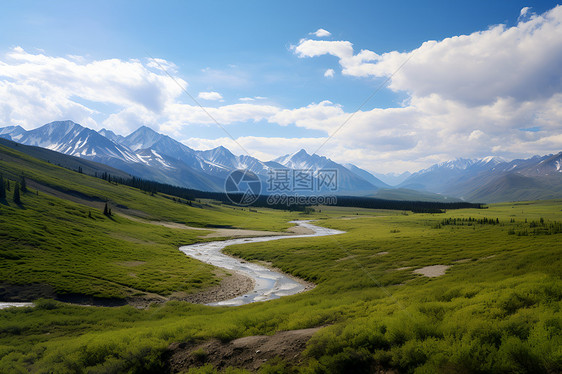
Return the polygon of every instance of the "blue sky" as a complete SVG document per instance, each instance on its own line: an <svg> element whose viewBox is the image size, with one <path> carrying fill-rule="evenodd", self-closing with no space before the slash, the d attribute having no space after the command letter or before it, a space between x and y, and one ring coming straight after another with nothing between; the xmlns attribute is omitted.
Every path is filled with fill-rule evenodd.
<svg viewBox="0 0 562 374"><path fill-rule="evenodd" d="M340 162L351 162L373 172L412 171L455 157L484 157L492 154L508 158L562 151L559 105L562 37L556 2L490 1L453 2L449 1L282 2L246 1L152 2L146 1L46 2L12 1L3 3L0 20L0 126L19 124L30 129L54 120L71 119L95 129L108 128L123 135L144 124L197 148L205 149L223 144L237 154L247 151L258 158L269 159L304 148L313 153L385 80L391 79L318 153ZM211 121L160 68L165 67L221 124L225 131ZM329 34L312 34L320 29L328 30ZM358 55L363 50L368 52L366 59ZM392 75L411 56L404 68Z"/></svg>

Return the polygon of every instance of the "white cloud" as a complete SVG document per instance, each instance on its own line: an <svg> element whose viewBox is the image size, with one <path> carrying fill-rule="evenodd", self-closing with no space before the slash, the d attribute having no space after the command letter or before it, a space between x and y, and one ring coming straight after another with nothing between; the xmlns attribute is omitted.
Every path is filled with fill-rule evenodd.
<svg viewBox="0 0 562 374"><path fill-rule="evenodd" d="M523 7L520 12L520 17L522 17L526 16L529 11L530 11L531 7Z"/></svg>
<svg viewBox="0 0 562 374"><path fill-rule="evenodd" d="M169 74L177 73L177 66L172 62L159 58L150 58L147 63L146 66L156 69L160 70L161 71L171 73Z"/></svg>
<svg viewBox="0 0 562 374"><path fill-rule="evenodd" d="M396 91L405 91L419 97L437 94L444 98L466 103L470 105L479 105L489 103L499 97L512 97L522 102L550 96L562 88L562 80L552 78L559 77L562 64L562 38L553 36L562 34L562 7L559 6L540 16L536 16L509 29L502 25L494 26L487 30L449 38L439 41L427 41L418 48L410 52L390 52L379 55L371 51L363 50L355 54L351 43L347 41L333 41L301 40L294 50L299 57L311 57L329 54L338 57L344 75L363 77L392 77L390 88ZM411 60L397 73L398 68L412 55Z"/></svg>
<svg viewBox="0 0 562 374"><path fill-rule="evenodd" d="M551 135L562 133L562 81L559 76L562 60L562 16L562 7L558 6L542 15L532 15L511 28L501 25L467 35L454 36L440 41L428 41L409 53L393 51L380 54L367 50L355 52L350 41L327 41L303 39L292 49L299 58L331 55L339 59L342 74L357 77L390 78L390 89L406 92L409 96L402 108L390 108L357 113L353 118L332 141L349 142L348 147L366 150L364 159L369 159L372 147L377 149L372 159L381 170L398 164L387 160L400 158L411 165L444 160L456 157L477 157L496 152L508 158L530 155L542 146L541 154L560 151L562 147L559 137ZM520 128L538 127L546 131L536 133L522 132ZM310 127L311 121L300 118L295 124ZM301 109L292 111L293 115L305 116ZM331 114L345 119L350 113ZM410 61L399 70L400 65L411 57ZM528 8L521 13L531 15ZM525 152L525 143L530 146Z"/></svg>
<svg viewBox="0 0 562 374"><path fill-rule="evenodd" d="M284 109L272 114L268 119L269 122L276 123L285 126L292 124L309 129L322 130L329 134L336 129L343 121L345 117L345 113L340 105L335 105L327 100L317 104L314 103L304 107L292 109Z"/></svg>
<svg viewBox="0 0 562 374"><path fill-rule="evenodd" d="M324 76L328 78L332 78L334 77L335 71L332 69L328 69L324 72Z"/></svg>
<svg viewBox="0 0 562 374"><path fill-rule="evenodd" d="M535 13L530 10L533 8L529 7L523 7L520 12L520 14L518 18L518 21L526 21L530 19L535 16Z"/></svg>
<svg viewBox="0 0 562 374"><path fill-rule="evenodd" d="M485 133L478 129L471 132L468 138L468 140L477 140L485 136Z"/></svg>
<svg viewBox="0 0 562 374"><path fill-rule="evenodd" d="M321 28L316 31L310 34L320 38L324 37L328 37L331 36L331 33L328 31L322 28Z"/></svg>
<svg viewBox="0 0 562 374"><path fill-rule="evenodd" d="M266 100L267 98L268 97L259 96L255 96L253 97L245 97L239 98L239 101L250 102L250 101L261 100Z"/></svg>
<svg viewBox="0 0 562 374"><path fill-rule="evenodd" d="M224 99L220 93L213 91L209 91L211 92L201 92L198 94L198 98L210 101L215 101Z"/></svg>

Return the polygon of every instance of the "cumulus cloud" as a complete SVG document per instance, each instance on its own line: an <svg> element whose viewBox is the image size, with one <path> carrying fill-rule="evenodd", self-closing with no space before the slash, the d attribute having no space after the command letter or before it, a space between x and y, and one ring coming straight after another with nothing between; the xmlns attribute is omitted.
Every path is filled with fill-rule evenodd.
<svg viewBox="0 0 562 374"><path fill-rule="evenodd" d="M11 110L8 115L5 109L0 115L7 119L8 124L15 122L28 127L35 127L53 119L70 118L92 124L90 116L94 110L87 107L83 101L111 104L124 108L143 108L155 113L161 113L167 103L181 93L181 89L168 77L150 70L138 60L123 61L116 59L110 59L87 62L71 58L53 57L42 54L30 54L20 47L16 47L6 54L4 61L0 61L0 99ZM187 83L178 78L180 83Z"/></svg>
<svg viewBox="0 0 562 374"><path fill-rule="evenodd" d="M332 69L328 69L324 72L324 76L328 78L332 78L334 77L335 71Z"/></svg>
<svg viewBox="0 0 562 374"><path fill-rule="evenodd" d="M320 38L324 37L328 37L331 36L331 33L328 31L322 28L321 28L316 31L310 34Z"/></svg>
<svg viewBox="0 0 562 374"><path fill-rule="evenodd" d="M198 94L198 98L210 101L214 101L223 100L223 98L221 94L217 92L213 91L209 91L211 92L201 92Z"/></svg>
<svg viewBox="0 0 562 374"><path fill-rule="evenodd" d="M529 7L523 7L520 12L520 14L518 18L518 21L525 21L531 18L534 14L531 10L533 8Z"/></svg>
<svg viewBox="0 0 562 374"><path fill-rule="evenodd" d="M545 135L562 132L562 111L560 106L562 81L559 68L562 64L562 38L554 35L562 35L562 7L558 6L542 15L531 14L530 9L523 9L521 13L524 17L513 27L498 25L467 35L456 36L437 41L427 41L414 50L402 52L392 51L379 54L369 50L355 51L351 41L331 41L303 39L292 49L299 58L310 58L328 54L337 58L343 75L366 78L390 78L390 90L406 92L409 96L403 107L359 112L347 126L335 137L339 140L353 139L353 144L378 147L376 160L380 166L385 154L421 163L439 161L460 156L477 157L497 152L505 156L521 157L526 143L530 145L524 156L530 155L539 148L533 144L544 146L540 153L556 152L562 150L562 143L556 143L560 138ZM520 128L538 127L546 131L529 134Z"/></svg>
<svg viewBox="0 0 562 374"><path fill-rule="evenodd" d="M390 88L396 91L407 91L416 96L428 96L436 93L444 98L471 104L489 103L499 97L513 97L521 101L531 100L538 97L547 97L560 90L562 86L558 67L562 65L562 38L552 36L562 34L562 7L558 6L545 14L534 17L511 28L501 25L494 26L487 30L449 38L439 41L427 41L418 48L409 52L400 52L394 51L380 54L365 49L355 54L351 41L324 41L304 39L293 49L298 57L312 57L328 54L338 58L344 75L360 77L392 77ZM413 53L413 58L397 73L398 68Z"/></svg>
<svg viewBox="0 0 562 374"><path fill-rule="evenodd" d="M520 17L522 17L526 16L529 11L530 11L531 7L523 7L520 12Z"/></svg>

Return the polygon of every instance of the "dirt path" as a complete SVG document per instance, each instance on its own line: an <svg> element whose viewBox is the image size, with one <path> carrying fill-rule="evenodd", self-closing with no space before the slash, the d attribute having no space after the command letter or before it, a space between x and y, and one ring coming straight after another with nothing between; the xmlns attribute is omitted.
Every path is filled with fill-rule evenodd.
<svg viewBox="0 0 562 374"><path fill-rule="evenodd" d="M212 340L198 344L174 343L168 347L168 363L171 373L177 373L182 372L194 367L210 364L219 370L230 366L255 371L275 357L279 357L289 364L296 365L302 362L302 354L308 341L320 328L305 329L279 332L271 336L261 335L244 337L225 343L218 340Z"/></svg>

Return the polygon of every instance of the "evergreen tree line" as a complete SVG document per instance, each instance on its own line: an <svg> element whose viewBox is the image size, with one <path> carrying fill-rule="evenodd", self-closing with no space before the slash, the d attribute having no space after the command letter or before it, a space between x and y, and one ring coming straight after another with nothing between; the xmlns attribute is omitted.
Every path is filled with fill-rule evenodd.
<svg viewBox="0 0 562 374"><path fill-rule="evenodd" d="M542 217L538 222L536 221L527 222L527 218L525 221L524 228L516 230L512 227L508 232L509 235L525 236L534 235L547 235L562 234L562 222L556 221L552 221L546 222Z"/></svg>
<svg viewBox="0 0 562 374"><path fill-rule="evenodd" d="M387 200L363 197L342 196L338 196L336 206L369 208L374 209L406 210L416 213L441 213L445 210L450 209L477 208L483 208L482 204L476 204L464 202L431 202ZM190 201L197 199L212 199L229 205L233 205L225 193L203 191L186 188L148 180L136 177L128 178L121 178L112 176L105 172L100 175L101 180L102 179L136 188L151 194L161 193L178 197ZM267 207L275 209L294 211L305 211L306 207L311 205L293 204L288 206L284 203L272 204L268 201L268 195L260 195L256 201L251 205L254 207Z"/></svg>
<svg viewBox="0 0 562 374"><path fill-rule="evenodd" d="M464 225L466 222L469 227L474 224L489 225L496 225L500 224L499 218L494 218L496 219L486 217L477 219L478 218L467 217L469 218L451 218L443 219L439 224L439 228L440 226L455 225Z"/></svg>
<svg viewBox="0 0 562 374"><path fill-rule="evenodd" d="M25 177L22 174L19 182L16 182L14 187L13 192L12 198L13 202L19 205L21 204L21 193L24 193L28 191ZM4 180L3 174L0 174L0 201L6 201L8 198L8 193L11 189L10 184L10 180L8 179Z"/></svg>

